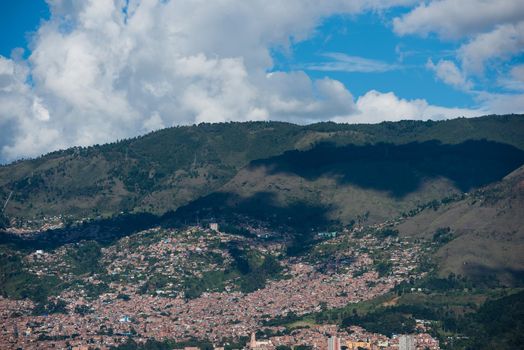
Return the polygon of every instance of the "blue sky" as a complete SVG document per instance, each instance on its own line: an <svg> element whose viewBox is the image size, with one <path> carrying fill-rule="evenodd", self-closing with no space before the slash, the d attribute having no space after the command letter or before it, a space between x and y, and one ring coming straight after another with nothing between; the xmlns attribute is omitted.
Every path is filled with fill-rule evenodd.
<svg viewBox="0 0 524 350"><path fill-rule="evenodd" d="M112 141L175 125L211 122L261 120L280 120L303 124L327 120L349 123L372 123L405 119L438 119L524 112L524 7L520 1L450 0L334 0L327 2L308 0L245 1L241 0L200 1L140 0L19 0L0 2L0 162L39 155L44 152L76 145L84 146Z"/></svg>
<svg viewBox="0 0 524 350"><path fill-rule="evenodd" d="M10 57L12 50L16 48L28 48L30 37L38 28L41 21L49 19L49 6L42 0L17 0L15 1L3 1L1 5L0 18L0 33L5 33L0 36L0 54L6 57ZM26 55L29 54L27 50Z"/></svg>
<svg viewBox="0 0 524 350"><path fill-rule="evenodd" d="M470 107L475 104L471 96L461 91L455 90L435 79L434 74L425 67L428 58L438 59L450 57L448 52L457 49L457 42L443 42L434 37L423 38L415 37L399 37L392 32L391 23L376 14L369 13L354 17L342 16L334 16L327 19L320 25L315 35L310 39L293 45L291 54L275 53L276 62L275 69L290 70L302 68L313 78L321 78L325 75L342 82L356 95L361 95L372 89L383 91L394 91L397 95L410 99L423 98L431 103L446 106ZM331 53L338 53L378 61L392 67L384 71L379 69L375 72L366 71L362 72L336 70L332 71L308 69L307 65L319 65L335 61L325 55ZM404 11L397 10L386 13L388 19L399 15Z"/></svg>

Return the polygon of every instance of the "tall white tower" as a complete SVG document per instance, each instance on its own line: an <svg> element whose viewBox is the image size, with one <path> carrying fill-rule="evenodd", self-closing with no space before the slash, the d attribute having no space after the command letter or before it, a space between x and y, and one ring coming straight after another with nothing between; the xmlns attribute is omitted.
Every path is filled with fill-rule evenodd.
<svg viewBox="0 0 524 350"><path fill-rule="evenodd" d="M331 336L328 340L328 350L339 350L341 349L340 344L340 340L339 338L335 336Z"/></svg>
<svg viewBox="0 0 524 350"><path fill-rule="evenodd" d="M416 350L415 343L415 339L413 335L401 335L399 338L399 350Z"/></svg>

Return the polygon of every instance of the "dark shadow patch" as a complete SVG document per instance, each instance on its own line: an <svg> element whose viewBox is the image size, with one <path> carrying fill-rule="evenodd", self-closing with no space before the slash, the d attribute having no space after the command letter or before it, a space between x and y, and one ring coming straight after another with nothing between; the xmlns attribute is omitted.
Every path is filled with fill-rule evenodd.
<svg viewBox="0 0 524 350"><path fill-rule="evenodd" d="M248 198L242 198L235 194L229 193L214 193L196 200L174 212L169 212L161 216L157 216L147 213L123 214L113 218L90 221L76 226L39 232L29 235L22 236L7 232L0 232L0 244L6 244L24 250L46 249L51 250L66 244L92 240L104 245L108 245L123 237L155 226L172 227L182 227L196 223L198 220L207 221L214 218L228 222L234 221L239 214L268 224L278 232L283 231L291 232L296 239L296 243L302 247L312 238L312 228L324 228L335 223L327 218L328 207L312 205L299 201L286 205L278 204L272 193L262 192Z"/></svg>
<svg viewBox="0 0 524 350"><path fill-rule="evenodd" d="M284 205L279 203L276 199L274 193L266 192L260 192L250 197L243 198L236 194L227 192L217 192L196 200L185 206L180 208L175 212L174 217L179 220L194 222L199 218L215 218L225 220L231 219L236 215L243 215L250 218L271 224L276 227L281 226L285 226L298 231L311 230L311 228L323 228L328 226L333 223L328 219L328 213L330 208L319 205L315 205L301 201L295 201Z"/></svg>
<svg viewBox="0 0 524 350"><path fill-rule="evenodd" d="M279 156L251 162L250 167L264 167L272 174L285 173L294 174L309 180L314 180L324 176L334 177L341 183L354 185L363 188L389 192L393 196L399 198L418 190L426 178L444 177L452 181L461 191L466 192L502 179L506 175L524 163L524 151L509 145L485 140L467 141L457 145L446 144L433 140L425 142L416 142L399 145L384 143L363 146L355 145L337 146L331 143L321 143L306 151L289 151Z"/></svg>
<svg viewBox="0 0 524 350"><path fill-rule="evenodd" d="M471 280L475 282L476 284L487 287L498 287L502 286L511 287L520 287L524 286L524 269L500 268L493 268L478 264L473 264L469 263L463 267L464 274Z"/></svg>
<svg viewBox="0 0 524 350"><path fill-rule="evenodd" d="M259 220L270 227L282 237L290 238L287 254L294 255L302 254L315 244L315 234L318 230L338 226L338 222L329 219L328 214L332 208L321 205L316 205L302 201L297 201L284 205L279 203L275 198L275 194L267 192L261 192L245 199L233 193L216 193L206 196L178 209L173 217L180 221L194 221L198 218L213 218L230 223L236 221L238 215L245 216L251 219Z"/></svg>
<svg viewBox="0 0 524 350"><path fill-rule="evenodd" d="M97 220L92 221L70 227L44 231L22 236L7 232L0 232L0 244L7 244L12 245L19 249L54 249L65 244L74 243L86 240L92 240L104 245L112 243L121 238L157 225L164 221L167 216L173 214L167 214L161 217L146 213L138 213L136 214L123 214L113 218Z"/></svg>

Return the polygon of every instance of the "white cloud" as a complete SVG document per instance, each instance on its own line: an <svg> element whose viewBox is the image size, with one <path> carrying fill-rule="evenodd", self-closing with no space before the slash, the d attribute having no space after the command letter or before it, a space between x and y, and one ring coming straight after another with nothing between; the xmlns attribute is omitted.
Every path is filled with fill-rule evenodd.
<svg viewBox="0 0 524 350"><path fill-rule="evenodd" d="M432 60L428 59L426 66L429 69L435 72L437 78L445 83L454 87L458 89L467 91L472 88L472 82L468 80L455 64L451 61L447 60L439 60L437 64L434 64Z"/></svg>
<svg viewBox="0 0 524 350"><path fill-rule="evenodd" d="M512 78L520 82L524 83L524 64L519 64L521 65L517 65L512 68L510 73Z"/></svg>
<svg viewBox="0 0 524 350"><path fill-rule="evenodd" d="M486 98L491 94L472 90L475 84L485 90L491 90L490 80L495 81L502 87L512 90L521 90L523 85L512 77L510 60L524 53L524 3L520 0L493 1L489 0L432 0L422 3L404 15L393 20L393 27L395 32L400 35L406 35L410 34L424 36L433 33L446 40L455 40L462 42L458 50L454 54L454 59L460 63L460 69L450 60L441 60L436 64L429 60L427 67L435 72L437 78L454 87L471 93L484 106L494 106L493 112L504 110L498 103L488 101L498 101L502 99L508 102L514 99L518 100L518 95L499 95L495 98ZM508 105L519 106L516 101Z"/></svg>
<svg viewBox="0 0 524 350"><path fill-rule="evenodd" d="M513 91L524 92L524 64L520 64L512 67L507 75L498 79L498 84L504 88Z"/></svg>
<svg viewBox="0 0 524 350"><path fill-rule="evenodd" d="M400 69L403 68L399 65L362 57L333 52L324 54L325 57L332 59L332 61L310 64L303 67L307 70L328 71L353 72L376 73Z"/></svg>
<svg viewBox="0 0 524 350"><path fill-rule="evenodd" d="M469 73L480 75L484 73L486 63L493 60L500 61L504 61L518 54L524 53L524 21L514 24L506 24L498 26L494 30L487 33L483 33L477 36L469 42L461 46L459 50L458 55L462 62L463 69Z"/></svg>
<svg viewBox="0 0 524 350"><path fill-rule="evenodd" d="M36 156L44 150L60 147L59 132L48 124L49 114L41 99L33 93L26 83L29 70L25 65L0 57L0 139L3 143L2 154L7 159L13 159L23 156Z"/></svg>
<svg viewBox="0 0 524 350"><path fill-rule="evenodd" d="M0 57L0 160L11 160L74 145L88 145L121 139L166 126L214 121L279 119L303 123L321 120L346 119L377 121L373 116L373 105L363 103L376 93L371 92L355 101L341 82L327 78L314 80L302 72L285 72L265 73L274 66L269 51L276 48L286 49L290 44L310 37L323 18L335 14L355 14L370 10L381 10L392 6L412 4L414 0L337 0L326 2L311 0L252 1L228 0L207 1L113 0L52 0L50 4L52 13L51 20L42 24L31 43L32 52L27 63ZM393 95L393 110L385 111L381 117L403 115L424 117L429 107L424 107L422 102L402 100ZM350 64L358 64L368 70L392 68L375 61L343 57ZM387 104L388 96L375 95L375 101Z"/></svg>
<svg viewBox="0 0 524 350"><path fill-rule="evenodd" d="M165 126L158 112L154 112L149 118L144 121L143 126L144 131L148 132L157 130L165 128Z"/></svg>
<svg viewBox="0 0 524 350"><path fill-rule="evenodd" d="M412 34L421 35L426 35L430 33L436 33L440 36L447 39L454 38L458 38L483 32L489 31L501 23L516 23L524 18L524 7L521 0L503 0L499 1L487 0L434 0L422 3L411 11L401 17L395 18L393 22L393 26L396 33L400 35Z"/></svg>
<svg viewBox="0 0 524 350"><path fill-rule="evenodd" d="M397 97L393 92L383 93L373 90L358 98L356 102L356 112L350 115L338 117L334 120L339 122L362 123L377 123L385 120L390 121L421 119L429 119L438 120L462 116L467 117L472 117L486 114L485 110L479 109L446 108L428 104L426 100L422 99L407 100Z"/></svg>
<svg viewBox="0 0 524 350"><path fill-rule="evenodd" d="M338 81L327 78L313 81L303 72L293 72L289 73L279 72L275 72L268 75L267 84L266 88L268 89L266 105L272 118L278 115L278 119L287 120L297 123L308 123L316 121L332 119L338 115L344 115L354 112L355 108L352 94Z"/></svg>
<svg viewBox="0 0 524 350"><path fill-rule="evenodd" d="M502 114L518 113L523 114L524 112L524 93L508 94L499 94L482 92L476 97L481 102L485 109L489 110L491 113Z"/></svg>
<svg viewBox="0 0 524 350"><path fill-rule="evenodd" d="M42 103L42 99L38 97L35 97L33 101L32 110L33 114L36 118L37 119L41 121L47 121L50 119L49 112Z"/></svg>
<svg viewBox="0 0 524 350"><path fill-rule="evenodd" d="M393 22L394 31L400 35L412 34L425 36L430 33L435 33L445 39L467 39L466 43L461 45L457 53L457 57L461 62L462 68L467 74L482 75L488 63L500 63L524 52L524 3L520 0L506 0L502 1L480 0L463 0L459 1L451 0L434 0L427 3L423 3L401 17L395 18Z"/></svg>

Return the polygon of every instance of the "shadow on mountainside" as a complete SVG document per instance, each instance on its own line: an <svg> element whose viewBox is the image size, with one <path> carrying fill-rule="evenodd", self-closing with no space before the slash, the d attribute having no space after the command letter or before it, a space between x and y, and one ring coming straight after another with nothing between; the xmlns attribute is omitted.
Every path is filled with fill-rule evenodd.
<svg viewBox="0 0 524 350"><path fill-rule="evenodd" d="M463 266L463 274L472 280L489 287L497 287L501 286L512 287L520 287L524 286L524 269L516 269L505 267L494 268L475 263L476 264L470 264Z"/></svg>
<svg viewBox="0 0 524 350"><path fill-rule="evenodd" d="M400 198L417 190L425 179L443 177L450 179L462 191L467 191L499 180L524 163L524 152L512 146L489 141L469 141L455 145L442 144L436 140L420 143L412 143L400 145L388 144L338 146L327 143L322 143L307 151L290 151L279 156L252 162L249 167L265 167L270 174L289 173L311 180L324 176L332 176L342 183L349 183L364 188L386 191L395 197ZM68 243L74 243L83 240L94 240L103 244L109 244L125 236L159 225L173 227L196 222L198 218L207 219L229 220L236 215L241 215L268 223L277 229L291 228L297 241L307 241L313 229L322 229L337 225L328 218L332 207L299 200L284 202L277 200L276 195L270 192L259 192L249 197L242 197L232 192L215 192L191 202L175 211L160 216L144 213L123 214L113 218L96 220L77 226L41 232L25 238L9 233L0 233L0 244L11 244L21 249L52 249Z"/></svg>
<svg viewBox="0 0 524 350"><path fill-rule="evenodd" d="M199 219L208 221L212 218L224 221L234 220L236 215L242 215L265 222L276 228L280 227L291 228L296 237L307 238L304 233L310 233L312 227L326 227L334 223L328 220L327 215L329 208L298 201L285 205L280 205L275 201L274 194L262 192L248 198L242 198L235 194L229 193L214 193L196 200L180 208L175 212L170 211L160 217L147 213L136 213L124 214L111 218L95 220L71 227L49 230L23 236L7 232L0 232L0 244L12 245L19 249L54 249L65 244L76 243L85 240L92 240L104 245L112 243L121 238L155 226L172 227L182 227L196 223Z"/></svg>
<svg viewBox="0 0 524 350"><path fill-rule="evenodd" d="M176 211L175 216L178 220L184 220L195 221L195 217L206 218L229 219L236 215L242 215L271 224L275 226L286 226L292 228L297 231L309 230L313 227L325 227L333 223L328 218L329 208L321 205L317 205L300 201L295 201L285 205L279 203L276 199L274 193L266 192L259 192L252 196L245 198L233 193L225 192L217 192L196 200L180 208Z"/></svg>
<svg viewBox="0 0 524 350"><path fill-rule="evenodd" d="M281 235L285 232L292 235L288 247L288 255L298 255L308 250L315 242L315 231L339 226L339 222L329 219L328 214L332 208L322 205L309 203L304 201L296 201L283 205L276 200L274 193L266 192L259 192L250 197L244 198L232 193L217 192L201 198L177 210L174 216L177 220L185 220L194 221L196 216L203 218L213 218L219 221L233 222L237 221L237 215L245 216L263 222Z"/></svg>
<svg viewBox="0 0 524 350"><path fill-rule="evenodd" d="M438 141L416 142L399 145L384 143L363 146L355 145L337 146L331 143L321 143L306 151L289 151L279 156L250 162L249 168L265 167L270 174L287 173L294 174L309 180L314 180L324 176L334 177L341 183L354 185L363 188L389 192L393 196L399 198L416 191L422 184L425 179L431 178L444 177L450 180L463 192L497 181L524 163L524 151L509 145L485 140L473 140L458 144L443 144Z"/></svg>
<svg viewBox="0 0 524 350"><path fill-rule="evenodd" d="M110 244L123 237L128 236L136 232L147 229L159 224L172 213L167 214L163 216L157 216L147 213L135 213L131 214L124 214L111 218L95 220L81 224L75 226L37 232L31 235L21 236L8 232L0 232L0 244L9 244L13 245L19 249L54 249L68 243L76 243L85 240L93 240L103 244Z"/></svg>

